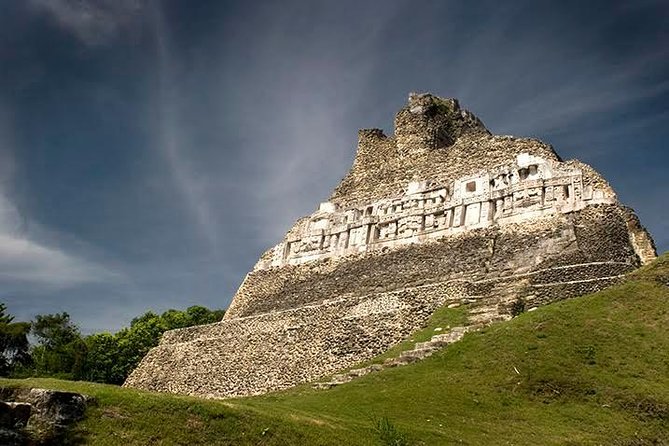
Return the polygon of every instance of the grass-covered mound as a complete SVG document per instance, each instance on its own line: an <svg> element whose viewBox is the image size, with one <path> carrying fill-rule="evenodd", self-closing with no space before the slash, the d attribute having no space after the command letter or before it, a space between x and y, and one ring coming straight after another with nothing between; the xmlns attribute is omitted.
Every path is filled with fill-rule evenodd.
<svg viewBox="0 0 669 446"><path fill-rule="evenodd" d="M329 390L313 390L307 386L260 397L215 401L149 393L110 386L51 380L0 381L2 385L40 386L84 392L97 397L99 404L89 409L87 419L78 425L76 436L87 443L104 445L195 444L267 445L464 444L548 445L552 444L659 445L669 444L669 254L632 275L626 283L599 293L554 304L475 333L419 363L375 373Z"/></svg>

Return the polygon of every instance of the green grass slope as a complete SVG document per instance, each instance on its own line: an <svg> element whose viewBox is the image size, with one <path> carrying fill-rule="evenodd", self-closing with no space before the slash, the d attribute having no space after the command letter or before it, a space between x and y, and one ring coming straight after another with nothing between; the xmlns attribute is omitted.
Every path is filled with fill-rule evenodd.
<svg viewBox="0 0 669 446"><path fill-rule="evenodd" d="M1 380L0 385L40 386L80 391L97 397L99 404L89 409L87 419L78 425L74 440L101 445L369 445L380 444L451 445L669 445L669 254L633 274L628 282L596 294L557 303L465 336L461 341L416 364L382 371L329 390L313 390L307 386L264 396L209 402L192 398L156 394L109 386L51 380ZM379 420L390 421L384 425L386 438L378 431ZM422 339L427 332L415 334Z"/></svg>

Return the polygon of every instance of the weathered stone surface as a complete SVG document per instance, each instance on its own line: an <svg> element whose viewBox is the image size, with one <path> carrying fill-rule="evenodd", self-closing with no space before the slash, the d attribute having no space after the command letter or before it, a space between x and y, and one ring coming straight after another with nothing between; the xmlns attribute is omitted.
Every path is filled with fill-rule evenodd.
<svg viewBox="0 0 669 446"><path fill-rule="evenodd" d="M18 428L25 427L31 415L32 407L29 403L9 402L4 402L0 401L0 427L13 429L14 428Z"/></svg>
<svg viewBox="0 0 669 446"><path fill-rule="evenodd" d="M7 446L26 446L30 444L28 439L25 436L13 429L0 427L0 445Z"/></svg>
<svg viewBox="0 0 669 446"><path fill-rule="evenodd" d="M56 426L66 426L82 419L86 408L86 397L77 393L35 388L30 390L25 400L30 403L34 409L35 415L31 420L32 423L38 421L53 424Z"/></svg>
<svg viewBox="0 0 669 446"><path fill-rule="evenodd" d="M14 426L22 427L27 425L29 419L32 414L32 405L28 403L11 402L6 404L8 404L12 407L13 411Z"/></svg>
<svg viewBox="0 0 669 446"><path fill-rule="evenodd" d="M601 289L619 281L626 273L655 257L654 243L631 210L621 205L609 184L590 167L577 161L562 161L552 148L538 140L492 135L472 113L461 109L457 102L428 95L411 95L407 106L398 113L392 138L375 129L360 131L358 151L353 166L326 203L322 203L312 215L299 219L279 244L266 252L244 280L222 322L167 332L126 381L126 386L213 397L226 397L264 393L329 376L389 349L422 326L437 307L467 305L471 324L508 319L518 305L530 308ZM435 343L396 359L398 363L419 359L439 346ZM350 373L336 379L350 379Z"/></svg>
<svg viewBox="0 0 669 446"><path fill-rule="evenodd" d="M13 409L9 404L4 402L0 402L0 427L5 428L14 428Z"/></svg>
<svg viewBox="0 0 669 446"><path fill-rule="evenodd" d="M17 445L61 444L62 437L71 425L83 418L87 404L94 402L91 398L81 394L47 389L0 388L0 445Z"/></svg>

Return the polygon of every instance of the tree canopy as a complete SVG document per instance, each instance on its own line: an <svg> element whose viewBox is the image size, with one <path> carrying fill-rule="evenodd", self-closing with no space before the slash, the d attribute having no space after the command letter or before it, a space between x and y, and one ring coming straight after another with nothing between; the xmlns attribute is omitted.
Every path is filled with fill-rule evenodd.
<svg viewBox="0 0 669 446"><path fill-rule="evenodd" d="M8 314L6 305L0 302L0 376L5 376L9 374L13 368L19 365L27 364L30 360L28 334L30 330L30 323L24 322L14 322L14 317Z"/></svg>
<svg viewBox="0 0 669 446"><path fill-rule="evenodd" d="M224 314L224 310L211 310L201 306L192 306L183 311L171 309L159 315L150 311L132 320L130 327L125 328L113 335L105 333L89 336L86 340L89 356L85 379L92 381L120 384L137 365L150 349L158 344L163 333L168 330L216 322L221 320Z"/></svg>
<svg viewBox="0 0 669 446"><path fill-rule="evenodd" d="M121 384L151 348L157 345L163 333L168 330L217 322L224 316L225 310L211 310L202 306L191 306L184 311L171 309L159 314L149 311L133 319L129 327L124 328L116 333L98 333L87 336L82 335L77 325L73 323L68 313L37 315L32 322L13 322L13 317L7 314L5 305L0 302L0 374L19 373L23 375L52 376L69 379L77 379L114 384ZM30 333L36 341L31 347L28 339Z"/></svg>

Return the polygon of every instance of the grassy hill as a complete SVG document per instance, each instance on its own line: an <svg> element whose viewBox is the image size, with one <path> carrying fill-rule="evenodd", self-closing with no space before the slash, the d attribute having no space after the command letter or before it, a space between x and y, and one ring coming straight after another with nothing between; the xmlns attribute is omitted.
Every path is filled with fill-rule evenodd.
<svg viewBox="0 0 669 446"><path fill-rule="evenodd" d="M38 386L83 392L97 397L99 404L89 409L87 419L79 424L72 440L101 445L361 445L387 444L404 445L669 445L669 254L633 274L626 283L599 293L550 305L475 333L419 363L375 373L329 390L313 390L307 386L264 396L217 401L158 394L88 383L38 379L22 380L0 380L2 386ZM417 334L418 339L427 336L427 332Z"/></svg>

